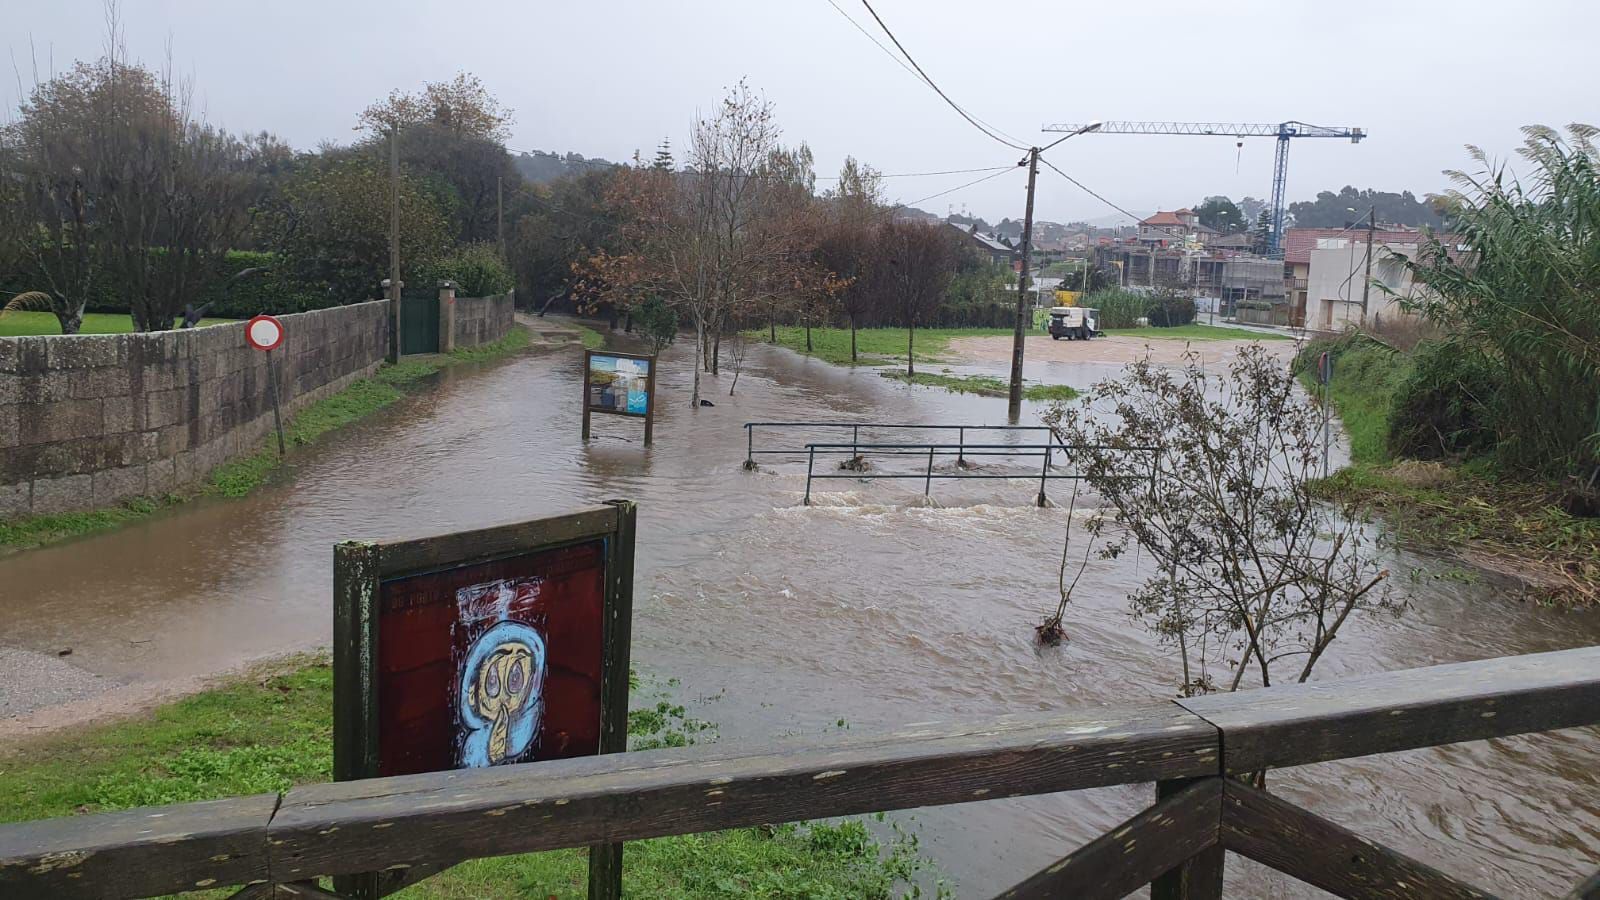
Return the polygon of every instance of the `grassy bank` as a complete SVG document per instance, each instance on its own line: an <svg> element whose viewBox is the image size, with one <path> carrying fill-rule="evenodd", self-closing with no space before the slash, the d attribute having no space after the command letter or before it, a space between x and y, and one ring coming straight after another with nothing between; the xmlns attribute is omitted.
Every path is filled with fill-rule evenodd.
<svg viewBox="0 0 1600 900"><path fill-rule="evenodd" d="M331 670L325 659L300 657L167 705L136 719L31 741L0 756L0 823L282 790L294 785L331 779ZM927 864L917 854L915 838L903 834L882 842L858 819L839 823L781 826L628 843L623 883L629 895L649 897L888 897ZM419 898L536 897L582 898L586 864L583 851L568 850L467 862L411 888L398 896ZM656 702L630 714L630 744L634 746L682 746L707 730L654 692L637 690ZM185 896L226 897L227 890Z"/></svg>
<svg viewBox="0 0 1600 900"><path fill-rule="evenodd" d="M42 312L14 311L0 314L0 337L12 337L62 334L59 322L53 313ZM79 334L111 334L130 333L134 330L131 316L125 313L85 313ZM229 319L205 318L199 323L200 327L229 323Z"/></svg>
<svg viewBox="0 0 1600 900"><path fill-rule="evenodd" d="M889 361L904 361L906 357L908 330L904 328L873 328L857 330L858 364L874 365ZM914 350L917 361L936 362L939 356L947 351L950 340L961 337L1011 335L1012 330L989 328L930 329L917 328L914 339ZM809 354L834 364L851 365L851 331L846 328L815 328L811 330L812 348ZM776 345L807 354L805 328L784 326L776 329ZM770 332L766 329L746 331L747 339L769 342Z"/></svg>
<svg viewBox="0 0 1600 900"><path fill-rule="evenodd" d="M395 365L383 365L374 376L356 381L340 392L302 408L285 423L285 444L294 447L310 444L328 432L354 422L388 406L405 396L406 388L448 366L464 362L480 362L499 358L521 351L529 345L532 336L524 327L515 326L502 340L477 347L459 349L451 353L408 358ZM197 489L156 497L136 497L110 509L32 517L0 523L0 551L37 546L133 522L174 504L200 496L243 497L260 485L279 465L275 434L254 453L227 463L214 470L205 484Z"/></svg>
<svg viewBox="0 0 1600 900"><path fill-rule="evenodd" d="M1502 472L1487 458L1423 461L1395 459L1387 449L1397 391L1411 373L1412 353L1393 350L1380 343L1358 339L1350 343L1317 341L1302 351L1302 379L1310 390L1312 377L1307 365L1324 349L1336 353L1330 398L1349 439L1352 464L1317 485L1323 496L1356 501L1388 521L1404 544L1423 550L1447 553L1463 560L1523 580L1532 600L1585 606L1600 603L1600 519L1575 516L1558 505L1558 486Z"/></svg>
<svg viewBox="0 0 1600 900"><path fill-rule="evenodd" d="M790 326L776 328L776 340L771 343L836 364L851 365L849 329L840 328L814 328L811 332L812 351L807 352L805 328ZM1211 341L1216 340L1291 340L1289 335L1273 334L1228 327L1217 327L1196 324L1167 328L1148 327L1106 330L1108 335L1157 340ZM857 330L858 364L871 365L906 360L907 328L870 328ZM996 328L918 329L915 335L915 354L919 362L937 363L948 350L951 340L964 337L1010 337L1013 330ZM769 330L760 329L744 332L748 339L769 343ZM1049 337L1037 331L1029 331L1029 338Z"/></svg>
<svg viewBox="0 0 1600 900"><path fill-rule="evenodd" d="M593 350L602 348L605 338L601 332L591 327L578 322L569 323L578 331L582 346L586 349Z"/></svg>
<svg viewBox="0 0 1600 900"><path fill-rule="evenodd" d="M983 396L1008 397L1009 386L1007 381L996 376L982 375L963 375L921 372L908 376L906 372L895 370L885 370L880 373L883 377L907 383L937 387L958 393L969 393ZM1023 391L1025 399L1035 401L1068 400L1075 398L1080 394L1068 385L1025 384Z"/></svg>
<svg viewBox="0 0 1600 900"><path fill-rule="evenodd" d="M1222 340L1256 340L1269 341L1292 340L1292 336L1285 334L1269 333L1234 327L1189 324L1180 326L1166 327L1113 328L1106 329L1106 335L1161 340L1211 341Z"/></svg>

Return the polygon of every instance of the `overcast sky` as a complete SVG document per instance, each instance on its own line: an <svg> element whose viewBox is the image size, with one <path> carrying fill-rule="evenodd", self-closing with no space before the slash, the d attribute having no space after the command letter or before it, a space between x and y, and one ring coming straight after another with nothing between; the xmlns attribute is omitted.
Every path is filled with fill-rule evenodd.
<svg viewBox="0 0 1600 900"><path fill-rule="evenodd" d="M697 110L709 109L741 75L774 102L788 142L807 141L824 176L851 154L888 174L1007 165L1021 156L971 127L824 0L505 0L498 2L399 0L124 0L127 43L132 56L159 65L170 42L176 68L193 77L210 119L235 130L270 130L300 148L349 139L359 110L389 91L470 71L516 113L511 146L623 159L668 137L681 146ZM1347 184L1420 194L1445 187L1441 169L1466 166L1466 142L1504 157L1518 144L1521 124L1600 123L1600 75L1593 58L1600 8L1595 0L1339 0L1076 2L1069 0L873 0L880 15L931 77L970 112L1026 143L1045 143L1044 123L1087 120L1284 121L1363 127L1372 137L1358 145L1335 139L1293 142L1288 195L1294 201ZM1274 140L1219 138L1088 135L1072 139L1049 154L1054 163L1115 203L1138 212L1193 204L1210 194L1269 196ZM42 76L101 53L105 29L99 0L0 0L6 8L1 36L27 88L36 56ZM992 221L1022 213L1025 178L1019 170L920 204L931 212L965 208ZM1115 212L1046 169L1040 175L1037 215L1045 220L1098 219ZM890 180L890 198L908 203L981 176L952 175ZM833 0L887 46L860 0ZM14 115L18 79L7 78L0 92Z"/></svg>

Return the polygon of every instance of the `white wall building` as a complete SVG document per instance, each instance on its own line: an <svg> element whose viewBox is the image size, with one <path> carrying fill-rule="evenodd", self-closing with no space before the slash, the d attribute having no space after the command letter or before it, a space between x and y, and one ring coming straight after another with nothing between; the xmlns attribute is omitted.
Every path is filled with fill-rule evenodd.
<svg viewBox="0 0 1600 900"><path fill-rule="evenodd" d="M1337 332L1366 323L1377 323L1408 315L1401 307L1401 300L1411 298L1420 289L1395 253L1415 260L1422 240L1416 232L1377 233L1372 247L1370 288L1366 292L1366 309L1363 315L1363 288L1366 283L1367 235L1359 232L1340 237L1321 237L1310 251L1306 291L1307 304L1305 326L1312 330Z"/></svg>

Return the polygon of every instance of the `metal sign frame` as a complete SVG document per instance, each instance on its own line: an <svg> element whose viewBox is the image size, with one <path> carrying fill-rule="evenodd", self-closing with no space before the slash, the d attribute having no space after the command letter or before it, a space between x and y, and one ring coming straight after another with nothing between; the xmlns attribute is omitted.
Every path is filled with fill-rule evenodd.
<svg viewBox="0 0 1600 900"><path fill-rule="evenodd" d="M380 759L378 686L380 587L387 580L454 569L604 540L604 567L599 754L626 751L633 593L636 504L624 499L556 516L482 529L393 542L346 541L334 547L333 698L333 773L335 782L377 777ZM600 844L589 849L589 900L613 900L620 896L622 844ZM378 898L439 870L433 867L425 872L372 873L340 879L339 890L355 897Z"/></svg>
<svg viewBox="0 0 1600 900"><path fill-rule="evenodd" d="M591 435L591 412L645 419L644 446L650 446L653 438L653 423L656 406L656 383L657 357L652 355L626 353L611 351L586 350L584 359L582 431L582 439L588 441ZM649 364L646 382L646 412L642 414L591 405L590 400L592 361L597 356L645 361Z"/></svg>

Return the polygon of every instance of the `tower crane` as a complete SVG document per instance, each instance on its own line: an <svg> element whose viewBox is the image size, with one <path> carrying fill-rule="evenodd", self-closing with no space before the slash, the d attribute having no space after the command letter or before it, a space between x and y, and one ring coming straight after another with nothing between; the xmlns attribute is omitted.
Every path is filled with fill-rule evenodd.
<svg viewBox="0 0 1600 900"><path fill-rule="evenodd" d="M1268 253L1276 256L1281 250L1284 212L1288 149L1292 138L1347 138L1355 144L1368 135L1362 128L1318 126L1296 121L1275 124L1107 121L1092 131L1102 134L1198 135L1202 136L1273 137L1277 139L1271 197L1271 231L1268 238ZM1041 129L1046 132L1076 132L1084 130L1084 125L1063 123L1049 125Z"/></svg>

